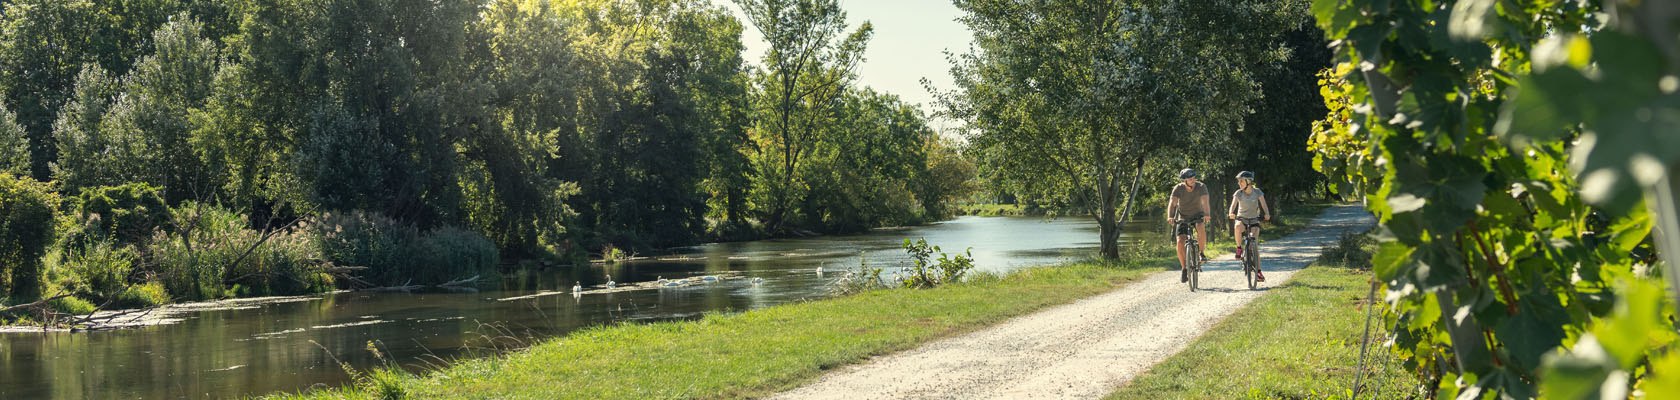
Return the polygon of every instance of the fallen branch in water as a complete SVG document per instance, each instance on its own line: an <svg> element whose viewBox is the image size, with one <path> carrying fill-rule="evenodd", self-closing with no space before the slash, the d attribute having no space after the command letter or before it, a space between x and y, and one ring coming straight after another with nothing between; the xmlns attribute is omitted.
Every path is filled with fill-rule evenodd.
<svg viewBox="0 0 1680 400"><path fill-rule="evenodd" d="M4 307L5 308L0 308L0 313L12 312L12 310L25 309L39 309L43 308L52 301L72 296L69 294L63 294L46 298L30 303Z"/></svg>
<svg viewBox="0 0 1680 400"><path fill-rule="evenodd" d="M475 275L469 278L454 280L438 285L440 287L461 287L468 286L472 284L476 284L480 277L479 275Z"/></svg>

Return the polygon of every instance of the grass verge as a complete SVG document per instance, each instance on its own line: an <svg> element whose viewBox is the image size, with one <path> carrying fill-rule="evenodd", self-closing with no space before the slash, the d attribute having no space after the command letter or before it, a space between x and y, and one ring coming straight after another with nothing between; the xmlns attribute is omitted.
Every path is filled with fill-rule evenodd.
<svg viewBox="0 0 1680 400"><path fill-rule="evenodd" d="M907 349L931 340L969 332L1012 317L1112 290L1173 263L1163 245L1159 251L1118 263L1086 262L1024 270L1005 276L978 276L964 283L923 290L878 290L845 297L778 306L735 314L717 314L696 321L617 325L584 330L506 356L469 360L420 376L369 372L359 386L278 396L282 398L578 398L605 399L754 397L798 386L835 367L862 361L869 357Z"/></svg>
<svg viewBox="0 0 1680 400"><path fill-rule="evenodd" d="M1372 273L1367 271L1315 264L1223 321L1179 353L1157 365L1108 397L1109 400L1179 398L1349 398L1355 381L1366 314L1365 302ZM1405 398L1414 385L1405 368L1382 347L1380 314L1373 322L1373 338L1365 367L1366 378L1360 398Z"/></svg>

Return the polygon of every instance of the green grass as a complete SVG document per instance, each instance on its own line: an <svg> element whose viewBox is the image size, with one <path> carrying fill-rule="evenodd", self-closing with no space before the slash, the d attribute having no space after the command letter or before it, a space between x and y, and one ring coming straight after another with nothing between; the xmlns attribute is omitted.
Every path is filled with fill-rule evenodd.
<svg viewBox="0 0 1680 400"><path fill-rule="evenodd" d="M1276 288L1223 321L1179 353L1167 359L1108 397L1112 399L1215 398L1347 398L1355 380L1366 313L1364 304L1369 288L1370 272L1316 264L1295 274L1291 281ZM1402 398L1409 394L1414 381L1378 341L1370 345L1367 382L1375 381L1375 388L1368 383L1359 396L1370 399L1375 389L1379 398ZM1380 314L1372 329L1381 331Z"/></svg>
<svg viewBox="0 0 1680 400"><path fill-rule="evenodd" d="M879 290L843 297L778 306L741 313L711 315L696 321L643 324L623 324L579 331L505 356L469 360L420 376L407 375L364 380L363 386L281 396L283 398L332 398L383 397L394 382L409 396L421 398L575 398L606 399L755 397L795 387L835 367L863 361L869 357L908 349L932 340L968 332L1047 307L1110 291L1151 272L1173 265L1166 247L1127 261L1107 264L1088 262L1023 270L1003 277L981 275L965 283L924 290Z"/></svg>

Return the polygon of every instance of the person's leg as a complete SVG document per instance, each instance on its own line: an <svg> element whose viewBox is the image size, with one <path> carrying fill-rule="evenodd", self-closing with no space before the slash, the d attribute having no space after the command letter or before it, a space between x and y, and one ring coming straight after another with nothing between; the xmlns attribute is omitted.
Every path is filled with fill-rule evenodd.
<svg viewBox="0 0 1680 400"><path fill-rule="evenodd" d="M1184 236L1178 234L1175 230L1176 246L1178 259L1181 270L1181 281L1187 280L1187 271L1185 261L1186 256Z"/></svg>
<svg viewBox="0 0 1680 400"><path fill-rule="evenodd" d="M1203 260L1207 259L1205 250L1209 242L1206 239L1205 224L1196 224L1196 231L1198 243L1200 244L1199 249Z"/></svg>
<svg viewBox="0 0 1680 400"><path fill-rule="evenodd" d="M1261 232L1261 227L1257 225L1252 228L1256 243L1254 246L1256 247L1255 251L1256 251L1254 259L1252 260L1255 270L1257 281L1264 282L1265 278L1263 272L1261 272L1261 259L1263 258L1258 256L1258 239Z"/></svg>
<svg viewBox="0 0 1680 400"><path fill-rule="evenodd" d="M1241 220L1233 220L1233 241L1239 245L1235 249L1235 258L1241 259L1243 255L1242 240L1245 226Z"/></svg>

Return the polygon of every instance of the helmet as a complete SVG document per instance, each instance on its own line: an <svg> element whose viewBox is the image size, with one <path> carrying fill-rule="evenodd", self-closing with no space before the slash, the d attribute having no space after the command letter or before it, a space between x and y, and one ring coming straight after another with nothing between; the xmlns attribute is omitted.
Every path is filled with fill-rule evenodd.
<svg viewBox="0 0 1680 400"><path fill-rule="evenodd" d="M1253 180L1255 175L1252 171L1242 171L1235 176L1239 179L1244 179Z"/></svg>
<svg viewBox="0 0 1680 400"><path fill-rule="evenodd" d="M1186 168L1181 170L1179 174L1179 179L1186 179L1193 178L1197 176L1197 172L1190 168Z"/></svg>

